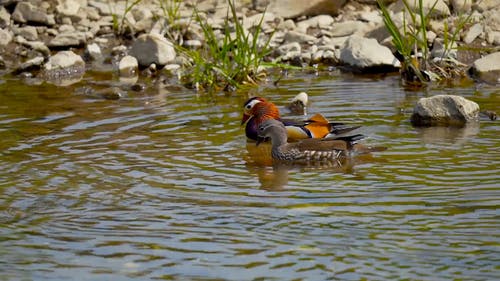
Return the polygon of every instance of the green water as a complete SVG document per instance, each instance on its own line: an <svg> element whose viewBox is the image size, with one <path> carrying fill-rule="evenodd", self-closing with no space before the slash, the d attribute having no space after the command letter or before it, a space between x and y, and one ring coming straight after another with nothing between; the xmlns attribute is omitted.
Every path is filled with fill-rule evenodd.
<svg viewBox="0 0 500 281"><path fill-rule="evenodd" d="M110 100L83 94L101 78L88 75L79 83L64 87L6 79L0 86L0 245L0 280L130 280L134 279L199 280L492 280L500 278L500 228L498 207L500 202L500 122L485 120L462 129L438 128L414 129L408 121L413 104L421 97L439 94L457 94L478 102L482 108L500 112L500 88L486 85L473 85L456 88L435 86L419 91L404 91L395 76L377 78L325 73L318 76L307 74L291 74L276 87L270 82L247 94L264 96L282 106L300 91L308 91L311 102L309 114L320 112L330 119L364 126L358 131L368 136L365 143L386 146L387 151L352 160L343 167L271 167L253 154L254 144L247 144L240 122L243 104L247 97L239 94L198 95L192 91L149 84L144 92L126 91L122 99Z"/></svg>

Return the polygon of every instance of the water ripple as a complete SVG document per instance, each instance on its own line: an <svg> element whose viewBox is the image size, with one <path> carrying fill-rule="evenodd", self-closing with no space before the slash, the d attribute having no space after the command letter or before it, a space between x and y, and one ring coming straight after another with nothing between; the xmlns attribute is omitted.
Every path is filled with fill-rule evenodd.
<svg viewBox="0 0 500 281"><path fill-rule="evenodd" d="M8 106L0 117L0 133L3 138L0 167L0 269L8 279L73 279L75 275L88 279L229 279L250 280L258 279L357 280L430 279L495 280L499 261L498 189L500 160L497 122L488 122L462 129L416 129L409 124L407 111L418 98L429 93L409 93L402 90L396 77L379 78L340 76L306 76L284 78L280 88L264 86L259 92L282 106L300 90L309 91L311 100L310 113L320 112L332 120L364 125L359 132L368 136L366 143L386 146L389 150L369 156L351 159L341 167L273 167L268 160L269 147L246 143L240 124L242 97L226 95L202 97L186 92L133 96L117 102L81 100L68 96L71 107L61 107L61 101L41 101L26 93L26 102L44 103L42 111L26 112L17 106ZM498 98L486 87L481 98L487 104L498 104ZM460 93L473 99L472 91L460 89Z"/></svg>

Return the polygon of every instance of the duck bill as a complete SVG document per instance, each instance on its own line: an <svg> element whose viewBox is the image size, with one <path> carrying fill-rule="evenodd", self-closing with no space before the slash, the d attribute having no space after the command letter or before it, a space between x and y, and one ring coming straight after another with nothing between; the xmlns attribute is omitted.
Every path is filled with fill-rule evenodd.
<svg viewBox="0 0 500 281"><path fill-rule="evenodd" d="M241 125L245 124L249 119L250 119L251 115L243 114L242 121L241 120Z"/></svg>

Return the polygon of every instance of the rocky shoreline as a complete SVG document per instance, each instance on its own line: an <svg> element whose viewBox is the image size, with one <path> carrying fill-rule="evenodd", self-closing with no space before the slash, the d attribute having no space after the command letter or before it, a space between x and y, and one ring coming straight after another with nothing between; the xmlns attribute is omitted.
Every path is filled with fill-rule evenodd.
<svg viewBox="0 0 500 281"><path fill-rule="evenodd" d="M203 33L199 24L193 20L193 9L197 9L214 30L219 32L227 17L228 5L226 0L181 1L174 11L164 5L180 2L172 0L142 0L137 5L127 7L125 1L89 0L32 0L26 1L2 0L0 8L0 76L11 75L54 81L59 85L70 84L94 68L119 73L120 77L150 76L161 72L175 77L186 65L186 58L177 52L173 43L192 49L197 49L204 45ZM236 1L236 7L244 28L250 30L261 22L262 33L258 40L264 42L270 38L271 59L296 66L314 65L343 66L351 71L366 72L396 72L400 65L394 54L390 37L385 27L375 0L339 1L312 0L308 1L290 0L249 1ZM433 11L429 31L433 55L439 56L440 44L436 44L442 37L445 22L452 27L459 14L472 12L471 21L459 36L458 45L470 47L474 52L454 53L455 58L470 67L469 73L475 77L490 83L500 83L500 2L492 0L475 1L455 0L445 1L439 0ZM397 19L402 19L402 7L400 1L385 1ZM435 1L426 0L424 7L431 5Z"/></svg>

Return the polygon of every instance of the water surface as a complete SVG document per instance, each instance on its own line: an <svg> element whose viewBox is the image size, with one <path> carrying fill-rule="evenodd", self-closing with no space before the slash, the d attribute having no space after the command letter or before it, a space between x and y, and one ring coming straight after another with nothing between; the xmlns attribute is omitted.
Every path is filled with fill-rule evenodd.
<svg viewBox="0 0 500 281"><path fill-rule="evenodd" d="M309 114L320 112L330 119L364 126L358 131L368 136L364 143L387 146L387 151L353 159L341 167L298 167L274 168L265 157L255 157L255 144L247 143L240 122L242 105L248 96L237 94L198 95L190 90L151 85L143 92L128 91L122 99L110 100L82 94L96 77L89 77L69 87L57 87L46 83L35 85L8 79L0 85L0 264L1 280L127 280L138 279L193 280L401 280L492 280L500 278L500 227L498 210L500 185L500 122L487 120L459 129L442 128L416 129L407 122L414 103L421 97L439 94L457 94L478 102L482 108L500 112L500 88L486 85L474 85L452 88L438 85L417 91L404 91L396 77L363 77L334 73L316 75L300 73L283 78L277 88L270 82L250 91L247 95L262 95L282 106L300 91L308 91L311 102Z"/></svg>

